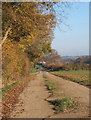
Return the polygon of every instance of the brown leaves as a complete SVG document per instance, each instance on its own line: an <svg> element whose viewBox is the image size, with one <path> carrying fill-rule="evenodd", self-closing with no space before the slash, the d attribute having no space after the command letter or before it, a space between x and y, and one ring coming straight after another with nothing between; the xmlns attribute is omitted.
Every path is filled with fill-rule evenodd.
<svg viewBox="0 0 91 120"><path fill-rule="evenodd" d="M34 76L25 78L28 80L21 82L21 84L16 85L16 86L9 90L7 94L5 94L5 96L3 98L2 102L3 106L2 104L2 110L3 118L5 118L9 117L10 113L14 108L15 104L18 102L18 98L20 94L28 84L29 81L34 79L35 78L35 74Z"/></svg>

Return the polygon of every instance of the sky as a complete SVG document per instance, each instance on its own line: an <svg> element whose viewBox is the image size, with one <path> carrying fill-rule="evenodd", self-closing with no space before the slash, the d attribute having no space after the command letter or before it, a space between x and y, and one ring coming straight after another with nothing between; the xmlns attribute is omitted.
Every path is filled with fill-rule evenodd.
<svg viewBox="0 0 91 120"><path fill-rule="evenodd" d="M78 2L73 2L71 6L71 9L67 9L66 7L65 11L67 16L67 19L64 19L64 23L68 24L69 26L68 28L66 25L62 25L61 30L61 32L58 27L58 25L54 31L54 38L52 44L52 48L57 50L58 53L62 56L76 56L85 55L89 55L89 2L82 2L76 3Z"/></svg>

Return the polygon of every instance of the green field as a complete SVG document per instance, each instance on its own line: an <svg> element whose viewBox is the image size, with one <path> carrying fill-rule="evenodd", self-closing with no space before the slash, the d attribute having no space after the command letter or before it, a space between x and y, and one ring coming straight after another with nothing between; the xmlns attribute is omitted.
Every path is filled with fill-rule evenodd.
<svg viewBox="0 0 91 120"><path fill-rule="evenodd" d="M62 78L71 80L78 83L86 86L90 86L89 72L89 70L78 70L76 71L62 71L50 72L53 74L57 76L62 77Z"/></svg>

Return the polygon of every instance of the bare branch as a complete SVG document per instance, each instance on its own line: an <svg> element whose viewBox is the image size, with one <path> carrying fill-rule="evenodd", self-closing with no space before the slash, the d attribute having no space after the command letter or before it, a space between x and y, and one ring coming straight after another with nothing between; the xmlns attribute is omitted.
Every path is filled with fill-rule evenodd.
<svg viewBox="0 0 91 120"><path fill-rule="evenodd" d="M9 32L11 28L9 27L5 34L5 36L4 36L0 45L1 47L7 38Z"/></svg>

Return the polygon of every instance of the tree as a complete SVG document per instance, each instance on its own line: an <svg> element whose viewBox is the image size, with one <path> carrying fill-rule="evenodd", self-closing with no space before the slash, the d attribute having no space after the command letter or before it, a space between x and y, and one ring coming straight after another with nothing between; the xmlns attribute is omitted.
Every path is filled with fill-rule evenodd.
<svg viewBox="0 0 91 120"><path fill-rule="evenodd" d="M57 62L61 57L57 52L56 50L51 50L53 51L49 53L44 56L40 61L44 61L48 64L55 62Z"/></svg>
<svg viewBox="0 0 91 120"><path fill-rule="evenodd" d="M2 43L4 42L3 47L3 74L5 82L3 83L8 83L14 79L16 79L15 75L22 75L22 70L23 72L27 70L29 72L28 66L31 62L34 63L34 61L43 56L45 53L50 51L51 49L51 47L50 47L53 35L53 29L55 26L54 16L52 13L46 14L42 14L41 10L39 10L37 4L35 3L16 3L10 2L12 3L5 2L7 3L3 3L3 11L2 9L3 15L2 14L3 22L3 27L2 25L3 31L3 39L4 41ZM30 63L29 62L30 59ZM9 62L6 62L7 61Z"/></svg>
<svg viewBox="0 0 91 120"><path fill-rule="evenodd" d="M14 73L19 74L21 75L22 71L24 72L29 64L32 63L32 64L37 60L45 56L46 54L49 55L51 60L50 61L58 58L59 56L55 51L53 54L52 50L51 45L54 33L53 32L53 31L56 26L56 24L60 17L59 16L57 20L56 14L57 16L58 14L59 13L55 11L55 5L59 4L60 3L48 2L29 2L31 3L25 2L27 3L21 2L3 2L2 5L2 26L3 40L1 46L3 43L3 76L4 74L7 80L9 75L10 77L11 81L13 77L12 77ZM48 54L51 52L52 52L52 54ZM9 61L8 63L5 61ZM13 69L8 69L11 68ZM8 76L7 74L8 72Z"/></svg>

